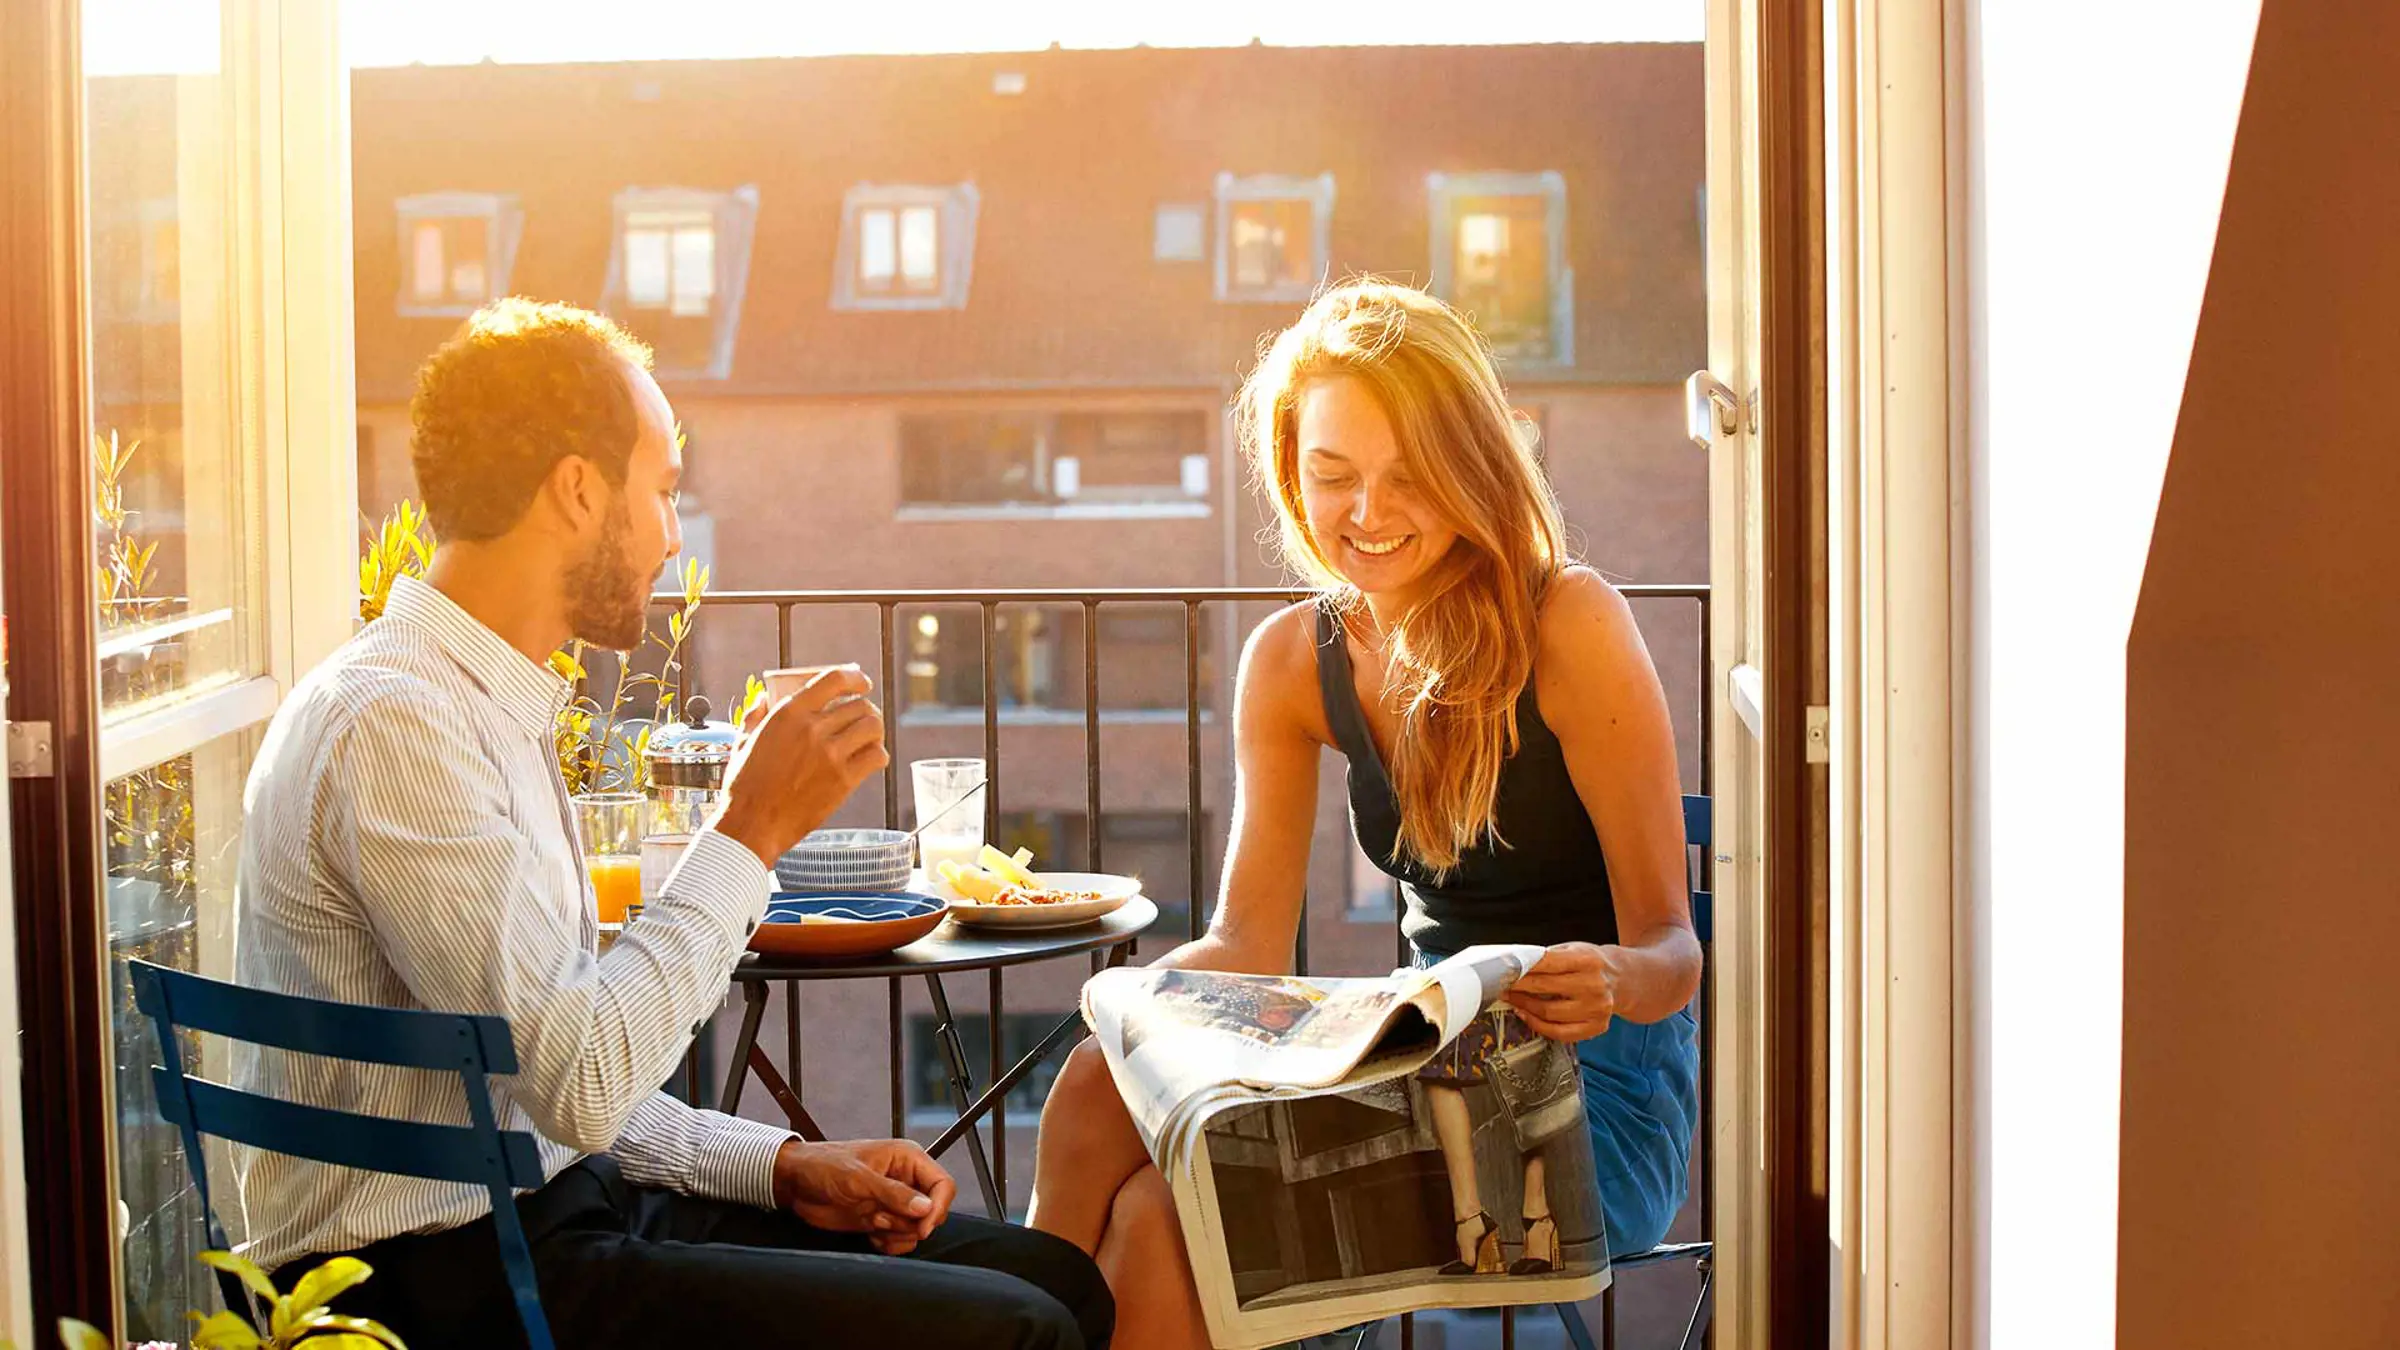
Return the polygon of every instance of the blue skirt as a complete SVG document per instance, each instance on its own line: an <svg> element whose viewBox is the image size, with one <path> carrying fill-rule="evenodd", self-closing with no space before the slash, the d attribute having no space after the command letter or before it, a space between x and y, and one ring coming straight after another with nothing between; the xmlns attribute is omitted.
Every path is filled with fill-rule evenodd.
<svg viewBox="0 0 2400 1350"><path fill-rule="evenodd" d="M1696 1020L1689 1006L1656 1023L1640 1024L1618 1016L1603 1035L1575 1046L1610 1255L1622 1257L1646 1251L1663 1241L1688 1196L1691 1150L1697 1127L1699 1059ZM1420 951L1417 963L1428 966L1442 957Z"/></svg>

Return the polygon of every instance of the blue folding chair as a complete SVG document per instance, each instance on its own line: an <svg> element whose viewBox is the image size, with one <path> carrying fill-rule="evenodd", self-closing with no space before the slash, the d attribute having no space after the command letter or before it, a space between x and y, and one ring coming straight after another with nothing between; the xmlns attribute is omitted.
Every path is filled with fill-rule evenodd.
<svg viewBox="0 0 2400 1350"><path fill-rule="evenodd" d="M1702 1061L1699 1085L1703 1106L1697 1147L1700 1151L1705 1220L1709 1179L1709 1137L1705 1099L1710 1086L1713 1039L1705 1014L1713 968L1713 895L1705 886L1713 845L1713 803L1706 795L1687 795L1682 798L1687 850L1697 852L1697 861L1687 861L1694 929L1704 953L1703 980L1695 1001L1695 1015L1701 1019ZM1678 1350L1700 1350L1713 1317L1713 1240L1685 1243L1663 1243L1647 1251L1611 1261L1612 1283L1604 1295L1613 1340L1614 1273L1688 1260L1695 1262L1700 1278L1698 1296ZM1552 1305L1575 1350L1596 1350L1595 1344L1574 1303ZM1372 1350L1380 1323L1363 1329L1357 1350Z"/></svg>
<svg viewBox="0 0 2400 1350"><path fill-rule="evenodd" d="M484 1186L489 1191L503 1264L530 1350L554 1350L512 1191L544 1183L535 1136L497 1128L487 1076L518 1072L511 1033L503 1018L362 1006L253 990L137 960L128 963L137 1007L154 1022L164 1064L152 1070L161 1114L182 1132L185 1153L202 1205L212 1247L230 1248L211 1201L201 1136L213 1136L275 1153L367 1171ZM186 1072L175 1029L184 1028L293 1052L357 1062L458 1073L472 1124L459 1126L410 1122L298 1104L226 1087ZM250 1306L239 1284L225 1275L227 1306L241 1312Z"/></svg>

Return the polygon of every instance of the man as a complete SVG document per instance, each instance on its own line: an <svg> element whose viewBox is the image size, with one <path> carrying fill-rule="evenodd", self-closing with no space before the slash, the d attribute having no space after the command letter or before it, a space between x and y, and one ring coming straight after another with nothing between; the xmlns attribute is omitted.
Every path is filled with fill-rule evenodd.
<svg viewBox="0 0 2400 1350"><path fill-rule="evenodd" d="M1101 1348L1113 1318L1104 1282L1082 1252L1048 1235L948 1213L954 1181L908 1141L807 1144L776 1128L688 1107L658 1090L725 992L728 975L765 908L770 863L886 763L882 719L854 668L823 674L763 719L732 767L725 806L633 928L603 957L553 746L553 720L567 690L544 662L568 638L625 650L641 639L650 582L678 549L676 427L641 346L604 318L568 307L507 299L477 313L421 370L413 407L415 472L439 544L426 582L400 581L385 613L300 684L275 719L253 770L239 892L239 981L264 989L360 1003L498 1014L511 1024L521 1071L492 1085L503 1127L537 1132L547 1184L517 1199L557 1343L583 1350L670 1345ZM376 1272L340 1309L382 1320L415 1347L521 1345L484 1191L242 1152L237 1158L255 1259L286 1276L337 1252L361 1256ZM235 1065L242 1086L294 1100L418 1121L464 1123L456 1077L250 1050Z"/></svg>

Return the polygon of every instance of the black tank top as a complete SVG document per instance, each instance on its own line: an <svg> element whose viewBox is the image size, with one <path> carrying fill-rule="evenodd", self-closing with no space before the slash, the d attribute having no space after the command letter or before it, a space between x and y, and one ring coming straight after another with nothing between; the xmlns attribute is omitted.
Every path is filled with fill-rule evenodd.
<svg viewBox="0 0 2400 1350"><path fill-rule="evenodd" d="M1343 627L1327 606L1317 610L1317 661L1324 709L1336 744L1348 758L1347 790L1354 833L1370 858L1402 883L1404 934L1418 950L1442 957L1482 943L1617 942L1617 925L1604 857L1594 826L1572 783L1560 744L1540 714L1531 678L1517 701L1519 748L1502 766L1495 817L1502 845L1482 841L1464 853L1451 875L1439 883L1413 859L1392 860L1400 816L1392 786L1359 704Z"/></svg>

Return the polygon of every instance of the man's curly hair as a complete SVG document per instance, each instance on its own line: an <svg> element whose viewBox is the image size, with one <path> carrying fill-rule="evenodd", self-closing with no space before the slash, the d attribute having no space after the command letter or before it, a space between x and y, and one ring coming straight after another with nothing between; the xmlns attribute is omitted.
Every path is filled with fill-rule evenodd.
<svg viewBox="0 0 2400 1350"><path fill-rule="evenodd" d="M571 455L588 459L616 486L625 483L639 419L622 367L651 368L651 349L605 317L570 305L507 297L480 308L419 370L411 407L413 466L427 515L437 539L484 542L507 533L521 520L540 485L559 461Z"/></svg>

